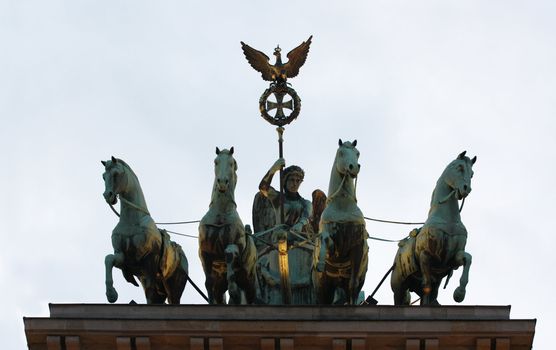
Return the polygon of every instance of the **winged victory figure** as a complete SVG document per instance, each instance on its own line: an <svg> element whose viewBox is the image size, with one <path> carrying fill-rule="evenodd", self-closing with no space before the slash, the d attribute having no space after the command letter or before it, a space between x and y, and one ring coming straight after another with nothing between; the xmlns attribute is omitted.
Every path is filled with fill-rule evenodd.
<svg viewBox="0 0 556 350"><path fill-rule="evenodd" d="M276 56L276 61L274 65L270 64L270 58L262 52L257 50L242 42L241 43L244 54L249 63L253 68L261 73L263 79L267 81L271 81L279 83L285 83L288 78L292 78L298 75L300 67L305 63L311 42L312 37L311 35L308 39L292 50L287 54L288 62L283 63L281 57L281 50L279 46L276 47L273 54Z"/></svg>

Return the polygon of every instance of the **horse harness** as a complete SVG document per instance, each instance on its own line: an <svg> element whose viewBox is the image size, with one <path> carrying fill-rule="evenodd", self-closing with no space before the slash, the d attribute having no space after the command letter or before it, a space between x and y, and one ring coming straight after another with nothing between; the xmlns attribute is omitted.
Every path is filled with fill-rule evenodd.
<svg viewBox="0 0 556 350"><path fill-rule="evenodd" d="M351 248L359 246L362 242L356 238L359 236L364 238L361 239L364 241L366 236L365 226L362 224L349 222L351 223L333 223L333 229L336 233L335 235L336 239L333 238L336 255L333 257L338 258L343 258L337 255L337 251L347 252L351 251ZM350 258L350 254L347 256L340 260L342 261L333 261L329 258L325 260L325 273L328 277L335 278L342 278L346 279L351 278L352 268L352 261ZM338 239L339 236L345 239Z"/></svg>

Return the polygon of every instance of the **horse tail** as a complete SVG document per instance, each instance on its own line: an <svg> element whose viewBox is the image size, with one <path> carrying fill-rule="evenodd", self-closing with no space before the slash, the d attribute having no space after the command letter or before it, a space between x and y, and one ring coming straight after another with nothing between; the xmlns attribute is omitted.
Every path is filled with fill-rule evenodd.
<svg viewBox="0 0 556 350"><path fill-rule="evenodd" d="M450 269L450 270L446 278L445 285L444 283L443 289L446 289L447 286L449 281L453 274L454 269Z"/></svg>

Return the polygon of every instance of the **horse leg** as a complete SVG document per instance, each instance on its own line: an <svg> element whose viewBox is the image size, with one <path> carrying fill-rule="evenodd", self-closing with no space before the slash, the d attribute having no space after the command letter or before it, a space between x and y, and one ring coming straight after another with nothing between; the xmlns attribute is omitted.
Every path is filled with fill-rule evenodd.
<svg viewBox="0 0 556 350"><path fill-rule="evenodd" d="M173 285L170 279L166 279L162 281L163 287L165 291L167 296L168 304L175 304L173 301L175 300L172 288L172 284Z"/></svg>
<svg viewBox="0 0 556 350"><path fill-rule="evenodd" d="M177 268L174 272L172 276L167 279L163 281L164 288L167 294L168 304L180 304L180 300L187 282L187 275L181 268Z"/></svg>
<svg viewBox="0 0 556 350"><path fill-rule="evenodd" d="M143 279L143 283L145 295L148 304L164 304L164 303L168 295L159 293L159 290L161 290L165 287L161 286L157 286L157 282L154 277L148 276Z"/></svg>
<svg viewBox="0 0 556 350"><path fill-rule="evenodd" d="M334 246L334 244L328 232L324 231L321 234L320 251L319 249L318 259L316 267L317 272L324 272L325 270L325 262L329 251L331 253Z"/></svg>
<svg viewBox="0 0 556 350"><path fill-rule="evenodd" d="M464 251L458 251L455 258L455 263L459 266L463 265L463 270L462 275L460 279L460 284L455 290L453 295L453 299L458 303L463 301L465 297L466 291L466 286L468 283L468 278L469 274L470 266L472 262L472 256L468 253Z"/></svg>
<svg viewBox="0 0 556 350"><path fill-rule="evenodd" d="M228 252L229 245L226 251L226 256L227 270L226 275L228 290L229 300L229 304L233 304L237 305L241 304L241 299L242 292L238 283L239 276L239 272L235 268L237 256L234 253Z"/></svg>
<svg viewBox="0 0 556 350"><path fill-rule="evenodd" d="M361 259L359 266L359 270L357 278L357 284L356 297L355 302L357 303L365 282L366 276L368 269L369 251L367 243L365 238L362 242L363 247ZM366 230L365 232L366 236L369 236Z"/></svg>
<svg viewBox="0 0 556 350"><path fill-rule="evenodd" d="M253 281L250 280L246 281L246 287L244 291L246 302L248 304L252 304L255 302L256 294L256 290L254 280L255 277L253 275L252 279Z"/></svg>
<svg viewBox="0 0 556 350"><path fill-rule="evenodd" d="M212 270L213 260L209 254L201 251L200 254L202 264L205 276L205 286L208 294L209 304L215 304L215 297L213 287L214 289L214 280Z"/></svg>
<svg viewBox="0 0 556 350"><path fill-rule="evenodd" d="M349 305L355 305L357 301L360 290L358 286L363 284L359 282L361 277L360 274L362 259L363 252L362 247L357 247L352 251L351 258L351 271L350 278L348 286L348 290L347 301ZM362 248L358 250L357 248Z"/></svg>
<svg viewBox="0 0 556 350"><path fill-rule="evenodd" d="M240 287L241 282L239 281L241 278L241 273L239 268L238 268L239 250L238 246L234 244L231 244L226 247L225 251L226 271L226 276L228 289L228 293L230 298L229 303L238 305L242 303L241 302L242 291Z"/></svg>
<svg viewBox="0 0 556 350"><path fill-rule="evenodd" d="M398 269L394 268L392 272L390 284L394 295L394 305L410 305L410 294L408 288L404 284L403 277Z"/></svg>
<svg viewBox="0 0 556 350"><path fill-rule="evenodd" d="M316 304L323 304L322 287L322 275L323 273L317 271L315 261L313 262L312 277L312 282L313 292L315 296L316 302Z"/></svg>
<svg viewBox="0 0 556 350"><path fill-rule="evenodd" d="M172 245L171 244L169 249L177 249L176 254L178 261L177 266L170 276L162 276L168 278L164 278L162 282L166 293L169 304L180 304L180 300L184 290L187 282L188 270L188 262L183 250Z"/></svg>
<svg viewBox="0 0 556 350"><path fill-rule="evenodd" d="M333 303L335 294L335 289L338 287L334 285L325 271L323 274L321 289L323 304L329 305Z"/></svg>
<svg viewBox="0 0 556 350"><path fill-rule="evenodd" d="M246 303L250 305L254 303L256 298L257 292L256 284L257 280L256 272L255 272L253 267L245 267L245 266L241 269L243 270L242 274L244 277L241 282L242 287L244 294Z"/></svg>
<svg viewBox="0 0 556 350"><path fill-rule="evenodd" d="M116 302L118 298L118 294L114 287L113 288L113 283L112 268L115 267L122 269L124 261L124 254L121 252L113 254L108 254L105 258L105 278L106 292L107 300L111 303Z"/></svg>
<svg viewBox="0 0 556 350"><path fill-rule="evenodd" d="M331 304L336 305L344 305L347 303L349 303L349 299L347 295L345 286L337 286L333 291L333 296Z"/></svg>
<svg viewBox="0 0 556 350"><path fill-rule="evenodd" d="M437 281L432 282L431 291L427 297L428 297L428 305L440 305L437 299L438 295L438 292L440 288L441 282L442 281L441 279Z"/></svg>
<svg viewBox="0 0 556 350"><path fill-rule="evenodd" d="M179 255L180 257L180 261L178 267L169 280L168 287L168 300L170 304L180 304L180 300L188 280L188 262L185 255L182 250Z"/></svg>
<svg viewBox="0 0 556 350"><path fill-rule="evenodd" d="M419 262L422 275L422 288L423 296L422 294L421 305L425 305L429 304L429 295L432 291L431 276L430 267L432 258L427 251L423 250L419 255Z"/></svg>
<svg viewBox="0 0 556 350"><path fill-rule="evenodd" d="M225 274L223 275L213 276L213 289L212 294L213 300L212 304L226 304L225 293L228 288L227 278Z"/></svg>

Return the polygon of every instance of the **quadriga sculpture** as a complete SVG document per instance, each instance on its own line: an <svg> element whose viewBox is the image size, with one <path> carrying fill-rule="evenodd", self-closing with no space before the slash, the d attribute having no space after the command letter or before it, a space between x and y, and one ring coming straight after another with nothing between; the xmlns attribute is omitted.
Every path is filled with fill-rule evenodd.
<svg viewBox="0 0 556 350"><path fill-rule="evenodd" d="M105 259L106 275L106 295L109 302L114 303L119 296L113 286L112 268L116 267L122 270L123 275L128 282L139 286L134 277L138 277L140 282L143 287L148 304L162 304L167 299L170 304L179 304L184 289L188 278L188 263L181 246L171 241L169 236L165 230L159 230L150 215L137 177L128 164L122 160L113 157L109 161L101 161L105 168L103 176L105 187L104 198L109 205L115 205L119 196L121 205L119 222L113 230L111 238L114 254L107 255Z"/></svg>
<svg viewBox="0 0 556 350"><path fill-rule="evenodd" d="M357 204L354 181L358 175L360 168L358 161L359 152L356 148L357 141L349 142L343 142L339 139L339 145L331 172L328 193L327 205L322 213L320 221L320 237L316 242L313 266L313 278L319 304L355 304L364 283L368 262L367 232L363 215Z"/></svg>
<svg viewBox="0 0 556 350"><path fill-rule="evenodd" d="M469 159L464 151L447 166L438 180L432 195L430 211L424 226L411 232L410 237L401 242L395 258L395 264L391 279L391 287L394 293L394 304L399 305L408 305L410 301L410 291L417 293L421 298L421 305L438 304L437 297L440 284L444 276L450 278L454 270L463 265L463 271L459 285L454 292L453 297L456 302L460 302L464 300L472 256L465 251L467 236L467 231L461 220L457 201L463 199L471 192L471 179L473 175L472 167L477 158Z"/></svg>
<svg viewBox="0 0 556 350"><path fill-rule="evenodd" d="M228 290L231 304L239 304L245 302L249 304L253 303L256 295L255 282L256 249L252 238L245 233L245 229L236 209L234 194L237 181L237 163L233 157L234 149L232 146L229 150L216 148L215 168L215 176L209 209L202 219L199 226L199 254L203 267L206 279L205 284L208 294L210 304L225 304L225 298L224 293Z"/></svg>

